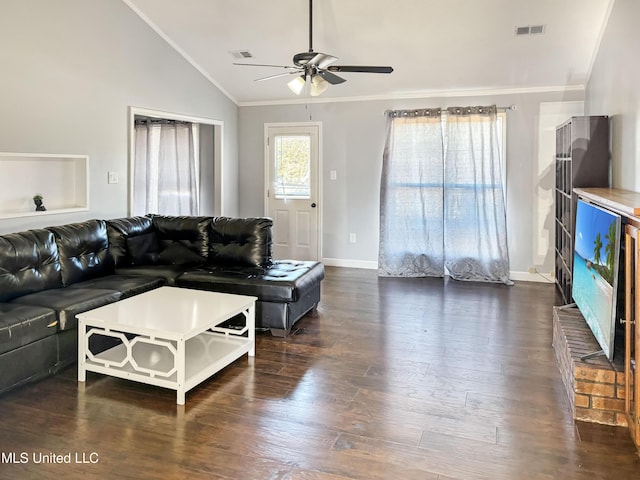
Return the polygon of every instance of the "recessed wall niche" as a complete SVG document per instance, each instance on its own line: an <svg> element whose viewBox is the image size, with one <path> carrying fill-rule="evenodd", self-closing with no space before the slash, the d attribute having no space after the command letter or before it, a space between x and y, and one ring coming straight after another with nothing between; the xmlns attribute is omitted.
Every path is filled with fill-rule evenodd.
<svg viewBox="0 0 640 480"><path fill-rule="evenodd" d="M0 152L0 218L11 218L81 211L88 211L88 156L71 154L37 154ZM41 195L47 211L35 211L34 195Z"/></svg>

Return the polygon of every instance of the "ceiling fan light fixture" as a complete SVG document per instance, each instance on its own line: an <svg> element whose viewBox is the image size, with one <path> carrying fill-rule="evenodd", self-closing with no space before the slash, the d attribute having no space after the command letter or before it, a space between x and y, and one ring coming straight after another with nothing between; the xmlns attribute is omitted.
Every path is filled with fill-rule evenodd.
<svg viewBox="0 0 640 480"><path fill-rule="evenodd" d="M321 75L317 74L312 77L310 84L310 90L309 92L310 96L319 96L329 87L330 83L324 79Z"/></svg>
<svg viewBox="0 0 640 480"><path fill-rule="evenodd" d="M290 89L297 95L300 95L306 83L306 81L305 76L299 76L294 79L287 84Z"/></svg>

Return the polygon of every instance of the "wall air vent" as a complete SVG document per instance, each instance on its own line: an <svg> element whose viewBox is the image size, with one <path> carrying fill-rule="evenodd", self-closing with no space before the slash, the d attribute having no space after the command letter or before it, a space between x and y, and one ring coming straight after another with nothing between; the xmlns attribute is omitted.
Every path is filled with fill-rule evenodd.
<svg viewBox="0 0 640 480"><path fill-rule="evenodd" d="M545 31L545 26L543 25L533 25L531 26L530 27L530 33L531 35L538 34L543 34Z"/></svg>
<svg viewBox="0 0 640 480"><path fill-rule="evenodd" d="M242 59L253 58L253 54L250 51L246 50L238 50L229 52L235 59Z"/></svg>
<svg viewBox="0 0 640 480"><path fill-rule="evenodd" d="M517 36L530 35L545 34L545 25L530 25L528 26L521 26L515 28L515 35Z"/></svg>

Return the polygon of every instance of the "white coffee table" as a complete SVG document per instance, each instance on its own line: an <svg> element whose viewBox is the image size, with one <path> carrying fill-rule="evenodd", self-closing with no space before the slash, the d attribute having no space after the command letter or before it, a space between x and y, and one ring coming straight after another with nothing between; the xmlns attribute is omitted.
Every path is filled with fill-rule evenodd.
<svg viewBox="0 0 640 480"><path fill-rule="evenodd" d="M250 356L255 356L255 297L228 294L172 287L162 287L78 315L78 382L85 382L87 371L94 372L177 390L177 404L184 405L186 392L246 353ZM93 353L88 346L90 338L97 335L115 338L119 342L116 346L100 353ZM223 328L218 325L239 314L244 315L244 325L239 328Z"/></svg>

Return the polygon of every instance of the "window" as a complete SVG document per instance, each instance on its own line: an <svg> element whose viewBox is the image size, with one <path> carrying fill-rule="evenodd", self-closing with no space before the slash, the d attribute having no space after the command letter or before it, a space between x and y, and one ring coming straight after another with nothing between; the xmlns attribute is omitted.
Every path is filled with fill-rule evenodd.
<svg viewBox="0 0 640 480"><path fill-rule="evenodd" d="M206 215L221 216L225 214L225 200L228 196L225 191L226 184L224 180L225 171L222 167L224 163L223 153L224 123L214 119L179 114L170 112L133 107L129 107L129 204L129 215L152 213L145 206L139 207L139 199L134 200L143 188L145 190L150 186L145 183L141 184L136 182L136 172L140 167L138 160L147 160L141 155L136 156L136 120L170 120L194 125L192 131L194 148L195 170L196 179L192 185L197 189L199 195L197 199L198 215ZM233 186L230 186L231 193L235 191Z"/></svg>
<svg viewBox="0 0 640 480"><path fill-rule="evenodd" d="M387 136L383 165L381 192L379 274L383 276L443 276L446 270L454 279L513 283L509 280L503 167L503 146L504 116L498 120L495 106L485 107L472 107L389 112Z"/></svg>
<svg viewBox="0 0 640 480"><path fill-rule="evenodd" d="M311 137L307 134L302 135L276 135L274 138L275 173L274 171L274 194L277 199L291 198L306 199L310 198L311 194L310 162L311 160Z"/></svg>
<svg viewBox="0 0 640 480"><path fill-rule="evenodd" d="M135 137L135 166L133 174L133 196L132 215L144 215L150 213L166 215L199 215L199 129L197 124L179 121L147 118L136 118L134 131Z"/></svg>

